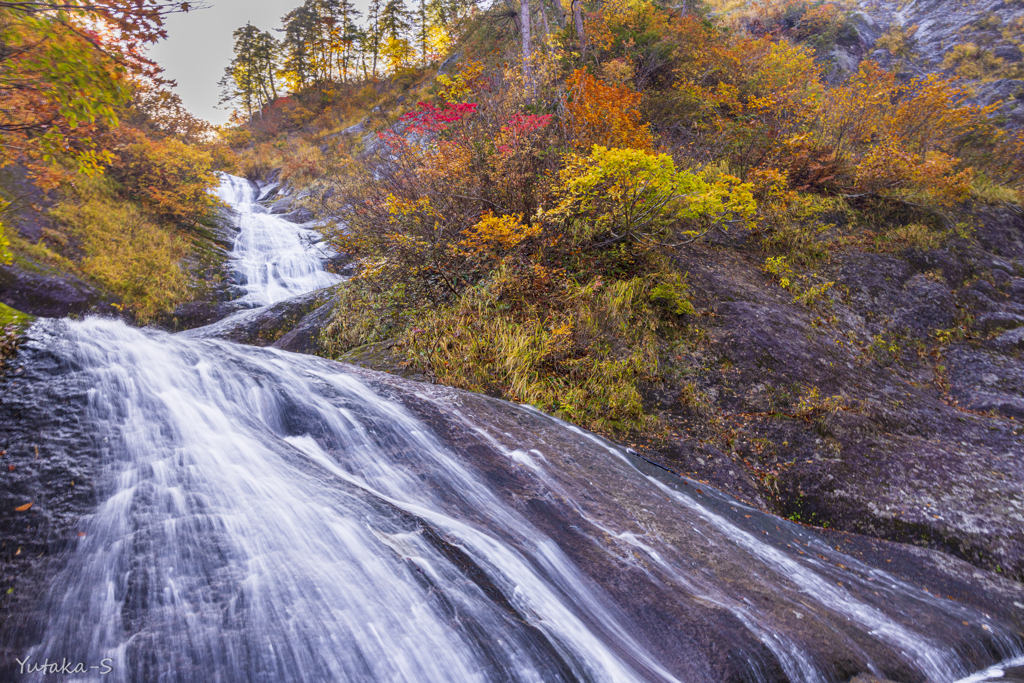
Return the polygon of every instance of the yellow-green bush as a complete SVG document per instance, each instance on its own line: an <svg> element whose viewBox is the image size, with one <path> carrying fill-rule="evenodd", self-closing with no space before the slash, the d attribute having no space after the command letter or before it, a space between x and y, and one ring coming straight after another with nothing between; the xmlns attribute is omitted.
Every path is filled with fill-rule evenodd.
<svg viewBox="0 0 1024 683"><path fill-rule="evenodd" d="M1004 64L1003 60L997 57L990 51L971 43L963 43L955 46L945 55L943 62L944 69L955 68L957 74L963 78L976 79L983 79L995 76Z"/></svg>

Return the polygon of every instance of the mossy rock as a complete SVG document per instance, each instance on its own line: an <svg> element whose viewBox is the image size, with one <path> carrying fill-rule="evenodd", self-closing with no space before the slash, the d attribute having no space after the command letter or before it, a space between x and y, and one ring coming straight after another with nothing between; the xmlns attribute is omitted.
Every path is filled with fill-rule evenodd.
<svg viewBox="0 0 1024 683"><path fill-rule="evenodd" d="M0 329L13 324L20 332L27 328L35 319L35 317L8 306L0 302Z"/></svg>

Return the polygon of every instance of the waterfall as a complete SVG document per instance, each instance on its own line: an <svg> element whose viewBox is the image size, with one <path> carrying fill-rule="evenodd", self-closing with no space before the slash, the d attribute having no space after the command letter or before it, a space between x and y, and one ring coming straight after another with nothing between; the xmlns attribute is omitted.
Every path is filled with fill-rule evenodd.
<svg viewBox="0 0 1024 683"><path fill-rule="evenodd" d="M767 515L707 487L679 478L595 435L525 407L443 387L421 384L314 357L131 328L118 321L38 321L22 351L28 368L57 366L37 408L59 416L69 387L87 387L76 421L89 426L78 457L96 461L96 506L74 524L71 546L56 559L20 637L29 644L5 670L12 680L53 680L30 667L59 661L85 667L73 680L138 682L531 681L842 682L861 672L907 681L985 681L1020 663L1024 645L1017 627L974 607L935 595L844 553L809 528ZM228 196L251 202L241 182L228 178Z"/></svg>
<svg viewBox="0 0 1024 683"><path fill-rule="evenodd" d="M240 304L252 307L273 304L291 297L335 284L340 278L324 271L325 247L317 242L317 232L270 213L267 208L257 203L257 188L245 179L221 173L221 184L216 194L234 209L237 215L238 234L230 256L231 267L239 274L244 295L238 300Z"/></svg>

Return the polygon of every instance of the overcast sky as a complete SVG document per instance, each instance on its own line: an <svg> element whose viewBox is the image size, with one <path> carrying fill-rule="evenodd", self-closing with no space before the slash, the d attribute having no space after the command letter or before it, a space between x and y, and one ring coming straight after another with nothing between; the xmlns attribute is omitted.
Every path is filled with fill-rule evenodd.
<svg viewBox="0 0 1024 683"><path fill-rule="evenodd" d="M215 108L220 96L217 85L231 57L233 44L232 31L248 22L263 30L280 29L280 20L283 15L300 4L303 0L206 0L212 6L208 9L172 15L167 19L168 39L150 49L150 56L165 68L167 77L178 81L177 91L190 111L194 114L217 124L227 122L229 112ZM362 12L366 2L358 0L354 3Z"/></svg>

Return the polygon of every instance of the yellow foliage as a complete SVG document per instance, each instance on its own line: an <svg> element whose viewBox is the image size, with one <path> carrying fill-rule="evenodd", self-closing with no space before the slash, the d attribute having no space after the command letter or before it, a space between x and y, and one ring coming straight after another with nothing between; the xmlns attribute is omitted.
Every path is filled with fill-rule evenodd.
<svg viewBox="0 0 1024 683"><path fill-rule="evenodd" d="M715 227L724 228L731 222L750 220L757 208L750 186L725 173L697 173L676 169L673 160L666 154L653 154L633 149L608 149L595 144L588 157L572 159L560 173L561 185L558 192L561 198L557 206L538 215L545 220L561 224L575 239L587 239L602 233L609 233L618 240L626 238L643 242L676 240L691 241Z"/></svg>
<svg viewBox="0 0 1024 683"><path fill-rule="evenodd" d="M9 208L10 203L0 197L0 264L9 264L12 259L12 255L9 250L10 243L5 234L5 227L2 218L5 212Z"/></svg>
<svg viewBox="0 0 1024 683"><path fill-rule="evenodd" d="M990 51L971 43L962 43L954 46L944 57L943 67L948 69L955 68L958 75L963 78L974 79L982 79L996 75L1005 62Z"/></svg>
<svg viewBox="0 0 1024 683"><path fill-rule="evenodd" d="M439 97L446 101L455 103L471 101L479 80L484 71L485 67L483 62L476 60L467 60L461 67L459 73L451 77L445 74L441 74L436 77L437 82L442 86L438 92Z"/></svg>
<svg viewBox="0 0 1024 683"><path fill-rule="evenodd" d="M905 27L893 25L887 32L878 38L875 47L887 51L894 56L904 58L910 57L914 51L914 36L918 29L917 25Z"/></svg>
<svg viewBox="0 0 1024 683"><path fill-rule="evenodd" d="M478 223L465 231L465 238L456 245L462 252L471 257L497 256L510 250L525 240L540 234L541 230L539 225L530 226L522 223L522 215L494 216L493 212L487 211Z"/></svg>

